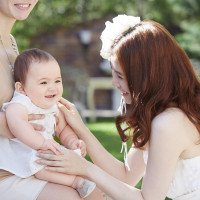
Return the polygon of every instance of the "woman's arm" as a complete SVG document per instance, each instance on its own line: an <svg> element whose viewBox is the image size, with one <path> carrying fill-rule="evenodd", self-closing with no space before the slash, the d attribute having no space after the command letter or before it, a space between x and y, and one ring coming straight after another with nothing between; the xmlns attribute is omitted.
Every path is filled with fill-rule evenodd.
<svg viewBox="0 0 200 200"><path fill-rule="evenodd" d="M141 193L141 191L129 185L124 183L113 177L107 173L97 166L76 154L76 153L70 150L65 150L62 155L54 155L50 152L39 152L38 156L43 158L46 160L38 160L39 165L40 164L44 164L49 166L51 167L46 167L45 169L52 171L70 174L74 174L78 175L83 176L93 181L97 184L98 188L105 192L107 194L112 198L116 200L136 200L143 200ZM113 166L114 170L115 166Z"/></svg>
<svg viewBox="0 0 200 200"><path fill-rule="evenodd" d="M5 113L4 112L0 112L0 136L1 136L9 138L13 138L14 137L8 128L7 121L6 120Z"/></svg>
<svg viewBox="0 0 200 200"><path fill-rule="evenodd" d="M90 157L95 164L101 168L114 177L122 181L132 185L136 185L143 175L144 173L145 165L143 160L142 151L131 148L131 149L128 154L128 159L129 165L131 170L129 172L126 168L123 162L120 161L113 157L101 144L97 139L89 130L85 125L82 120L76 108L73 104L66 100L62 98L61 102L64 106L60 107L61 112L63 112L66 120L73 129L78 136L80 138L86 143L87 151ZM137 165L135 165L135 162L137 162Z"/></svg>
<svg viewBox="0 0 200 200"><path fill-rule="evenodd" d="M84 176L95 182L100 189L116 200L131 200L135 199L142 200L164 200L167 194L168 189L173 177L178 158L179 158L182 152L192 144L192 141L188 142L188 130L191 134L191 130L187 124L182 114L178 113L178 114L167 115L161 116L154 120L152 126L152 133L149 148L149 155L147 165L147 169L143 181L142 189L140 190L130 186L115 178L97 166L86 160L80 157L70 150L66 151L61 155L56 156L49 153L41 152L38 156L47 160L40 160L39 163L48 165L47 169L53 171ZM115 172L115 167L113 164L112 168ZM101 160L104 165L106 160ZM134 166L139 163L134 162ZM133 157L129 157L130 161ZM140 160L139 152L137 152L139 157ZM119 171L115 173L121 173Z"/></svg>
<svg viewBox="0 0 200 200"><path fill-rule="evenodd" d="M159 115L153 120L152 124L148 158L147 167L145 175L143 179L142 189L143 197L146 199L151 196L152 199L157 200L164 199L167 194L175 172L178 160L182 153L186 151L190 147L195 144L195 141L192 141L192 130L189 126L189 121L182 111L178 109L170 109L165 111Z"/></svg>

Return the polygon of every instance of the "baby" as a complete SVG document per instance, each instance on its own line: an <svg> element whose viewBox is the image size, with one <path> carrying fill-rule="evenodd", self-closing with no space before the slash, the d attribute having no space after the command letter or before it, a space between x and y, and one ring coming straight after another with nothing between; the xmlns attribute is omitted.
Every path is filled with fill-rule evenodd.
<svg viewBox="0 0 200 200"><path fill-rule="evenodd" d="M15 92L11 102L5 103L2 107L6 114L7 123L10 130L16 138L9 140L9 149L0 149L5 152L5 156L0 160L0 168L8 171L20 177L25 178L34 174L39 179L59 184L70 186L77 190L80 196L83 198L87 197L95 188L96 184L79 176L69 175L45 170L45 166L36 163L37 157L36 155L38 150L50 150L56 154L60 154L65 148L54 140L53 135L56 134L64 146L68 148L76 151L84 157L86 154L86 146L84 142L78 139L76 135L71 128L67 124L62 115L58 109L57 104L61 97L63 92L63 88L60 68L57 62L53 56L46 52L38 49L31 49L22 52L17 58L14 66ZM43 114L45 115L44 119L36 120L34 122L42 125L45 130L40 132L34 130L32 126L28 121L28 114ZM56 123L55 115L57 118L57 125Z"/></svg>

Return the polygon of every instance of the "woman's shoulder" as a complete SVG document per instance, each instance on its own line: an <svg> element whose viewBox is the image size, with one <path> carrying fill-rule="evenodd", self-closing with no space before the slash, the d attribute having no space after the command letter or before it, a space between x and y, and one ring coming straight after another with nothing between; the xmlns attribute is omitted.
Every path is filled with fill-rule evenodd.
<svg viewBox="0 0 200 200"><path fill-rule="evenodd" d="M173 108L168 108L161 113L159 114L153 119L152 124L158 126L162 127L163 126L165 127L169 123L173 123L173 124L177 122L180 122L178 123L185 121L183 120L187 120L187 116L186 115L182 110L178 108L172 107Z"/></svg>
<svg viewBox="0 0 200 200"><path fill-rule="evenodd" d="M185 141L185 144L194 140L198 134L197 134L196 130L197 131L194 125L189 119L187 116L181 109L172 107L174 108L169 108L164 111L155 117L152 122L152 134L158 135L159 133L159 137L162 137L167 139L169 137L177 138L181 139L180 138Z"/></svg>
<svg viewBox="0 0 200 200"><path fill-rule="evenodd" d="M190 122L189 121L188 117L186 115L181 109L172 107L174 108L169 108L164 111L155 117L152 122L152 134L159 134L159 136L167 137L174 136L172 137L178 136L176 137L182 136L186 130L186 128Z"/></svg>

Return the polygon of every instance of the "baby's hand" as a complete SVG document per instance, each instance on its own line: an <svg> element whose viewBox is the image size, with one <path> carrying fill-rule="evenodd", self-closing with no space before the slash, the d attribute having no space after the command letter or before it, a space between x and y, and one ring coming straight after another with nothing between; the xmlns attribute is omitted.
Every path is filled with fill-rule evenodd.
<svg viewBox="0 0 200 200"><path fill-rule="evenodd" d="M61 149L60 144L55 141L52 139L45 139L43 144L41 150L50 150L57 155L61 153Z"/></svg>
<svg viewBox="0 0 200 200"><path fill-rule="evenodd" d="M78 140L77 145L77 149L78 147L81 151L81 154L84 158L86 155L86 145L84 141L80 140Z"/></svg>

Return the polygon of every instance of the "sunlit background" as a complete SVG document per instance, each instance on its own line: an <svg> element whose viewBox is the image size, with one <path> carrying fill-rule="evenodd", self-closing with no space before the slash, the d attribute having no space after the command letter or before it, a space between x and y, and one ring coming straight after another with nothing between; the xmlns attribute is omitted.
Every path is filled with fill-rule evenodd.
<svg viewBox="0 0 200 200"><path fill-rule="evenodd" d="M16 23L12 31L17 41L20 51L29 48L37 47L50 52L58 61L62 70L64 88L64 92L63 96L75 103L85 121L90 129L100 141L105 148L117 158L123 160L123 154L120 154L120 140L119 136L114 125L114 117L118 114L117 109L120 102L120 95L117 90L112 87L111 80L110 66L108 62L100 57L99 53L101 46L100 35L105 26L105 21L110 20L118 14L123 14L139 16L144 20L154 20L164 25L175 38L187 53L198 75L200 71L200 0L67 0L39 0L39 2L26 21L20 21ZM138 187L142 184L140 180Z"/></svg>
<svg viewBox="0 0 200 200"><path fill-rule="evenodd" d="M84 117L90 117L94 122L98 116L114 116L119 105L120 96L116 90L112 89L110 69L109 63L101 58L99 54L101 47L100 35L105 26L105 21L110 20L118 14L123 14L139 16L144 20L154 20L164 25L175 38L188 54L196 70L199 71L200 49L200 0L75 0L71 1L63 0L39 0L38 4L26 21L21 21L17 22L12 31L17 41L20 51L27 48L38 47L51 53L58 61L62 69L64 88L64 96L75 103Z"/></svg>

